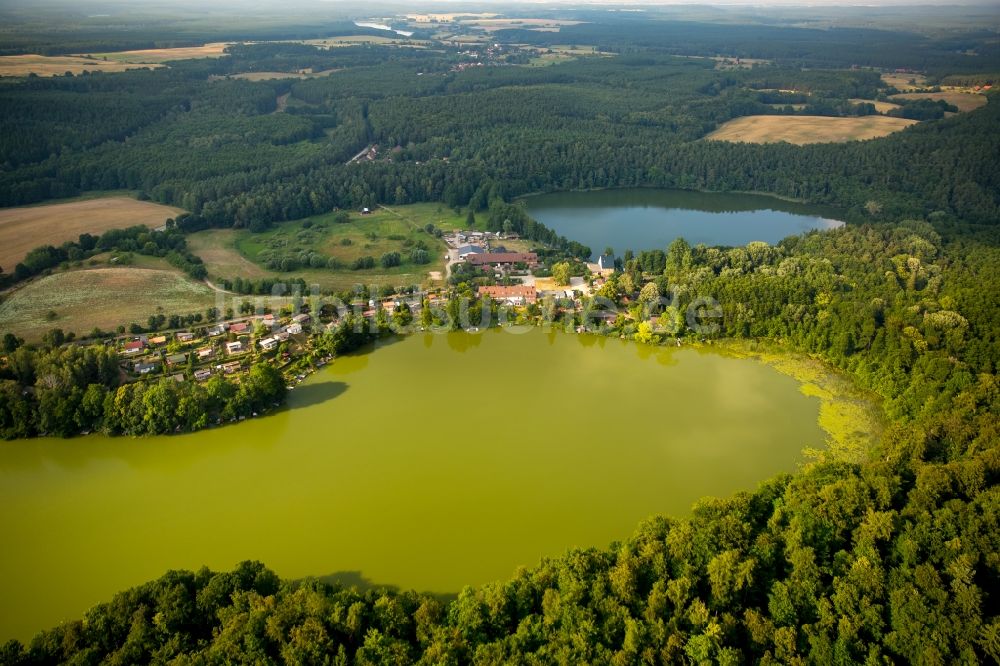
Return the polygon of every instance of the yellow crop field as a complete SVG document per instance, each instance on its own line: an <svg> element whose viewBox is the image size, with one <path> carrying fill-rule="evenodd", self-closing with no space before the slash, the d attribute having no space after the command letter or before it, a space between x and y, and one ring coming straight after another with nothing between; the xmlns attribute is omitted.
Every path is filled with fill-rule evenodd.
<svg viewBox="0 0 1000 666"><path fill-rule="evenodd" d="M888 102L855 98L848 100L855 104L872 104L878 113L885 113L894 109L899 108L899 105Z"/></svg>
<svg viewBox="0 0 1000 666"><path fill-rule="evenodd" d="M157 64L177 60L217 57L225 56L225 48L233 44L226 42L218 42L205 44L200 46L137 50L129 51L89 54L95 58L106 58L125 63Z"/></svg>
<svg viewBox="0 0 1000 666"><path fill-rule="evenodd" d="M873 116L842 118L838 117L762 115L737 118L726 123L705 138L711 140L736 142L763 143L787 142L800 145L812 143L839 142L877 138L904 129L917 121L907 119Z"/></svg>
<svg viewBox="0 0 1000 666"><path fill-rule="evenodd" d="M987 103L987 99L984 95L972 93L953 91L944 91L940 92L918 93L906 93L894 95L892 99L920 99L943 100L952 105L956 106L960 112L965 112L974 110L983 106Z"/></svg>
<svg viewBox="0 0 1000 666"><path fill-rule="evenodd" d="M143 225L155 228L185 211L181 209L146 201L139 201L126 196L116 196L61 203L0 209L0 267L9 272L19 263L30 250L41 245L59 245L66 241L76 240L81 233L99 234L109 229Z"/></svg>
<svg viewBox="0 0 1000 666"><path fill-rule="evenodd" d="M110 59L106 60L95 57L75 56L10 55L12 56L0 56L0 77L23 77L32 74L43 77L61 76L70 71L75 75L87 71L118 72L146 67L156 67L160 65L129 63Z"/></svg>

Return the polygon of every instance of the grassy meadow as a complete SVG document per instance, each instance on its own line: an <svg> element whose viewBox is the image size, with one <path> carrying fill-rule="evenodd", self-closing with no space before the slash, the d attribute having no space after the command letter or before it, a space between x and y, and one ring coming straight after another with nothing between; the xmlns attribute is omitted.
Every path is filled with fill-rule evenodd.
<svg viewBox="0 0 1000 666"><path fill-rule="evenodd" d="M83 335L98 327L104 330L113 330L119 325L134 322L143 324L150 315L162 312L167 315L200 312L216 305L217 294L206 285L191 280L174 270L162 270L134 267L109 267L86 269L57 273L29 282L12 292L0 306L0 317L4 322L4 329L30 341L38 340L48 329L57 328Z"/></svg>
<svg viewBox="0 0 1000 666"><path fill-rule="evenodd" d="M335 213L280 224L265 232L255 233L245 230L207 230L190 235L188 239L190 250L205 262L210 278L216 281L241 277L248 279L277 278L291 279L300 277L327 290L346 290L357 284L398 285L421 284L427 282L432 271L444 271L446 244L424 230L429 223L444 231L466 227L466 217L438 204L432 203L377 208L369 215L352 212L347 222L337 222ZM287 271L268 266L270 260L286 256L298 256L304 253L312 253L334 262L334 267L300 267ZM425 243L431 260L428 264L407 263L407 255L417 242ZM390 252L399 252L403 260L401 265L388 268L379 265L380 256ZM363 257L373 257L375 268L354 270L352 263Z"/></svg>

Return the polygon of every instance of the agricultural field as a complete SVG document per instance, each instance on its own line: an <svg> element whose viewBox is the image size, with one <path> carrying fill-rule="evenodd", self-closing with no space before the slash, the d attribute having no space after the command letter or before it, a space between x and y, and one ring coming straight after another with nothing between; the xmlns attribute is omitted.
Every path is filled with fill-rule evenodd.
<svg viewBox="0 0 1000 666"><path fill-rule="evenodd" d="M921 99L938 100L942 100L958 108L959 112L965 112L972 111L986 105L987 99L985 95L973 93L954 91L943 91L941 92L913 93L905 93L892 96L893 99L912 99L917 100Z"/></svg>
<svg viewBox="0 0 1000 666"><path fill-rule="evenodd" d="M430 42L426 40L417 40L401 36L361 35L349 35L317 39L299 40L294 42L324 48L332 48L352 46L363 44L385 45L389 46L396 45L404 45L411 48L425 48Z"/></svg>
<svg viewBox="0 0 1000 666"><path fill-rule="evenodd" d="M900 105L888 102L855 98L847 100L852 103L857 104L872 104L878 113L883 114L900 107Z"/></svg>
<svg viewBox="0 0 1000 666"><path fill-rule="evenodd" d="M39 339L48 329L57 328L83 335L98 327L104 330L113 330L119 325L134 322L142 324L151 315L161 311L166 314L183 314L201 312L216 305L217 294L207 286L193 281L176 271L128 267L93 268L53 274L30 282L10 294L0 305L0 318L4 323L3 328L30 341Z"/></svg>
<svg viewBox="0 0 1000 666"><path fill-rule="evenodd" d="M67 71L75 75L87 71L116 72L147 67L157 67L161 65L149 64L129 63L110 59L106 60L85 56L8 55L0 57L0 77L25 77L32 74L42 77L63 76Z"/></svg>
<svg viewBox="0 0 1000 666"><path fill-rule="evenodd" d="M189 235L188 240L191 251L203 260L213 281L242 277L246 279L277 278L293 279L299 277L326 290L346 290L359 283L403 285L424 283L431 273L444 271L445 243L423 230L428 223L444 230L464 228L466 217L438 204L415 204L380 208L368 215L351 213L347 222L335 222L336 213L281 224L265 232L255 233L244 230L208 230ZM418 248L421 242L426 247L429 263L417 264L408 260L411 251ZM401 264L387 268L380 265L381 255L393 252L400 253ZM352 268L362 257L371 257L376 264L370 268ZM284 260L291 260L292 270L280 270Z"/></svg>
<svg viewBox="0 0 1000 666"><path fill-rule="evenodd" d="M262 81L284 79L297 79L302 80L327 76L342 70L340 69L330 69L317 72L273 72L269 71L255 72L247 72L228 75L224 77L212 77L216 80L223 79L239 79L251 81Z"/></svg>
<svg viewBox="0 0 1000 666"><path fill-rule="evenodd" d="M406 14L405 18L417 24L436 23L448 23L457 22L463 19L486 19L498 17L500 15L493 13L481 13L461 12L459 13L436 13L414 14Z"/></svg>
<svg viewBox="0 0 1000 666"><path fill-rule="evenodd" d="M153 228L163 225L167 219L176 217L184 210L146 201L139 201L124 195L32 206L0 209L0 266L9 272L33 248L43 245L59 245L66 241L76 240L81 233L99 234L109 229L143 225Z"/></svg>
<svg viewBox="0 0 1000 666"><path fill-rule="evenodd" d="M158 64L178 60L221 57L227 55L224 50L232 44L228 42L216 42L197 46L139 50L89 54L89 57L118 61L124 63L149 64Z"/></svg>
<svg viewBox="0 0 1000 666"><path fill-rule="evenodd" d="M913 120L880 116L853 117L799 116L764 115L739 117L725 123L705 138L709 140L754 143L767 143L786 142L799 145L814 143L839 142L870 139L884 136L903 129L917 122Z"/></svg>
<svg viewBox="0 0 1000 666"><path fill-rule="evenodd" d="M911 73L882 73L881 78L886 84L904 92L910 90L918 89L926 86L927 80L924 75Z"/></svg>
<svg viewBox="0 0 1000 666"><path fill-rule="evenodd" d="M545 66L574 60L582 56L609 56L613 54L600 51L595 47L580 47L568 45L554 45L546 48L541 48L526 46L520 46L525 50L534 53L528 65L534 67Z"/></svg>
<svg viewBox="0 0 1000 666"><path fill-rule="evenodd" d="M237 238L249 232L230 229L212 229L191 234L187 236L189 250L204 261L211 279L232 278L239 276L249 279L256 279L274 277L275 273L267 270L243 256L236 248Z"/></svg>
<svg viewBox="0 0 1000 666"><path fill-rule="evenodd" d="M474 18L472 19L459 19L456 23L472 28L489 32L500 30L515 28L544 31L558 32L562 26L577 25L582 21L536 18Z"/></svg>

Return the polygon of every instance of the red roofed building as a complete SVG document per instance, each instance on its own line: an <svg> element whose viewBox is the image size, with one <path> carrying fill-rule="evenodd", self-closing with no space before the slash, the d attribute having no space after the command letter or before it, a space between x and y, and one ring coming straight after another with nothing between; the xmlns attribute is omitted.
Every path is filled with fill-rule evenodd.
<svg viewBox="0 0 1000 666"><path fill-rule="evenodd" d="M537 302L537 293L534 287L520 285L518 286L480 286L478 290L479 297L488 296L494 300L507 302L514 305L533 304Z"/></svg>
<svg viewBox="0 0 1000 666"><path fill-rule="evenodd" d="M145 349L146 343L142 340L136 340L125 343L124 350L126 354L133 354L141 352Z"/></svg>

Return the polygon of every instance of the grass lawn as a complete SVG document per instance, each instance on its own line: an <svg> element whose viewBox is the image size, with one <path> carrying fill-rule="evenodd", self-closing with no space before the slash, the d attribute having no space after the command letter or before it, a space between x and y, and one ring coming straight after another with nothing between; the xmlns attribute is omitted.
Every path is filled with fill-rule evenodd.
<svg viewBox="0 0 1000 666"><path fill-rule="evenodd" d="M58 273L34 280L15 290L0 306L0 318L5 332L12 332L30 341L38 340L48 329L57 328L83 335L97 327L112 331L119 325L133 322L144 324L148 317L161 311L166 315L202 312L216 304L217 295L206 285L192 281L177 271L160 270L132 267L94 268Z"/></svg>
<svg viewBox="0 0 1000 666"><path fill-rule="evenodd" d="M445 231L466 227L466 216L437 203L425 203L377 208L370 214L351 213L348 223L335 222L335 213L280 224L265 232L255 233L244 230L208 230L189 235L188 240L190 249L205 261L210 277L215 281L240 277L250 279L270 278L303 279L325 290L347 290L357 284L402 286L427 283L431 271L444 271L446 247L443 241L424 231L427 223ZM268 266L268 260L311 253L337 261L337 267L299 267L286 273ZM425 243L431 258L430 264L407 263L407 255L417 242ZM399 252L404 261L402 265L386 269L378 265L380 257L387 252ZM371 256L377 265L373 269L352 270L351 265L357 258Z"/></svg>

